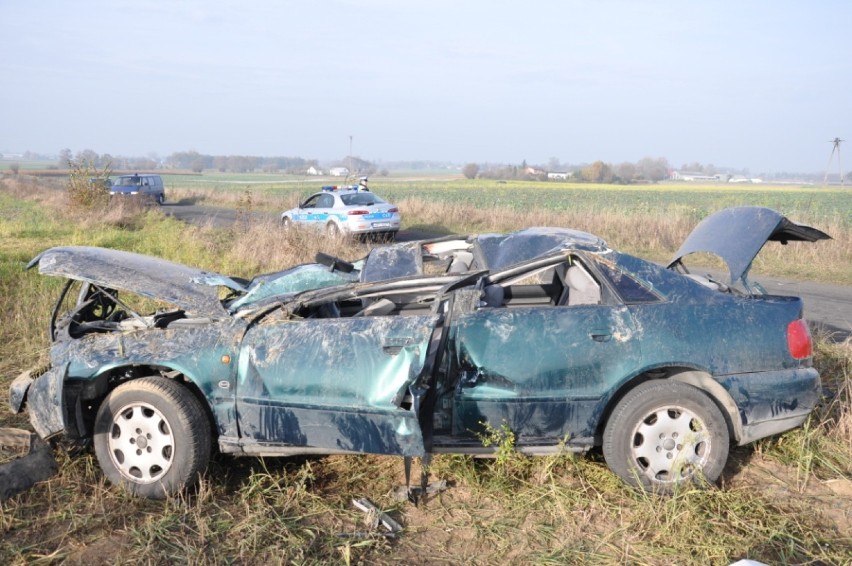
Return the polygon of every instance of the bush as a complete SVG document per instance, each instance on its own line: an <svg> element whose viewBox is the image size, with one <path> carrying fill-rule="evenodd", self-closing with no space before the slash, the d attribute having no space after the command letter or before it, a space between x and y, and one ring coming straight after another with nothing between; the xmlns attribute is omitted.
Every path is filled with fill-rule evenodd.
<svg viewBox="0 0 852 566"><path fill-rule="evenodd" d="M110 191L106 183L110 173L109 166L105 166L103 170L99 170L86 160L77 161L69 160L68 164L70 171L67 187L69 199L72 208L88 210L101 208L105 209L108 205L110 197Z"/></svg>

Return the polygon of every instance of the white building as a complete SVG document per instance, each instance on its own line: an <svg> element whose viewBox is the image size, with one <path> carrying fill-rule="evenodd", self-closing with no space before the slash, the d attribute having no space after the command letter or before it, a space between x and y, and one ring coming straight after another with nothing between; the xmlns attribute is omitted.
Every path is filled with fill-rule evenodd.
<svg viewBox="0 0 852 566"><path fill-rule="evenodd" d="M337 177L345 177L349 175L349 169L345 167L334 167L329 170L329 175Z"/></svg>
<svg viewBox="0 0 852 566"><path fill-rule="evenodd" d="M708 175L702 172L672 171L671 176L672 180L693 182L697 181L716 182L721 181L721 175Z"/></svg>

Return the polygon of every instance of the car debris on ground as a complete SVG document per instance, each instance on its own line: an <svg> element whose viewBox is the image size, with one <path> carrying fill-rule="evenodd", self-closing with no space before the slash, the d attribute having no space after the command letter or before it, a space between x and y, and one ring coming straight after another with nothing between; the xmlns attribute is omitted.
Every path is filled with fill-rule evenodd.
<svg viewBox="0 0 852 566"><path fill-rule="evenodd" d="M6 428L0 428L0 456L4 457L0 463L0 501L4 501L11 497L29 489L39 482L44 481L56 474L58 467L50 445L33 433L22 429Z"/></svg>

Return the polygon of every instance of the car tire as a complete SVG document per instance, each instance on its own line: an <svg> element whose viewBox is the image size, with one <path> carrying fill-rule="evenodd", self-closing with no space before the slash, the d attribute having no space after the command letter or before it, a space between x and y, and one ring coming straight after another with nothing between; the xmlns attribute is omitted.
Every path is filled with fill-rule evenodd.
<svg viewBox="0 0 852 566"><path fill-rule="evenodd" d="M106 398L99 408L95 422L94 447L100 466L111 483L122 486L132 494L154 499L161 499L173 495L194 484L209 462L211 447L211 428L203 406L188 388L172 380L160 377L139 378L118 386Z"/></svg>
<svg viewBox="0 0 852 566"><path fill-rule="evenodd" d="M341 233L340 229L335 222L328 222L326 226L326 234L329 238L336 239L340 237Z"/></svg>
<svg viewBox="0 0 852 566"><path fill-rule="evenodd" d="M162 193L157 196L157 204L161 206L164 205L165 201L165 197Z"/></svg>
<svg viewBox="0 0 852 566"><path fill-rule="evenodd" d="M616 406L606 424L603 437L603 453L609 468L630 485L659 493L671 493L683 485L701 481L716 482L727 461L730 439L727 423L721 411L708 395L694 386L670 380L656 380L642 383L627 393Z"/></svg>
<svg viewBox="0 0 852 566"><path fill-rule="evenodd" d="M292 226L292 222L290 218L285 216L286 217L282 217L282 228L286 231L290 230Z"/></svg>

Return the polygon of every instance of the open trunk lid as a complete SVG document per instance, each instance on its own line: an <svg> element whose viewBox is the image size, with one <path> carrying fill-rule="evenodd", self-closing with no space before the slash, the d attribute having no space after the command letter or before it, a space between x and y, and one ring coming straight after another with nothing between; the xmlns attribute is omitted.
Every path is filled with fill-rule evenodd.
<svg viewBox="0 0 852 566"><path fill-rule="evenodd" d="M742 206L724 209L707 217L699 223L677 251L668 265L669 270L681 263L684 257L690 254L701 252L714 254L723 259L728 267L730 275L729 285L733 285L740 281L748 288L747 274L754 259L767 241L778 241L785 245L788 241L806 241L811 242L832 238L818 229L791 221L775 210L756 206Z"/></svg>

